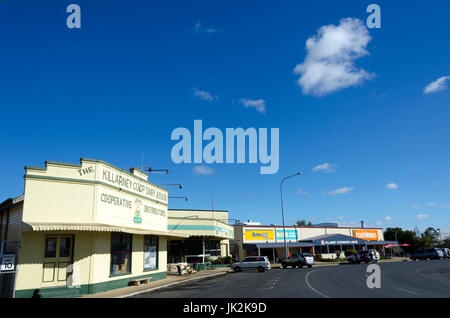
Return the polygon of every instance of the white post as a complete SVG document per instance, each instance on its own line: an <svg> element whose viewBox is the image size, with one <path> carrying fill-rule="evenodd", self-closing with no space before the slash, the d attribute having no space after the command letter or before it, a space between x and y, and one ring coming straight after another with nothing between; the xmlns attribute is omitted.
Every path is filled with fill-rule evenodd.
<svg viewBox="0 0 450 318"><path fill-rule="evenodd" d="M202 263L205 263L205 246L204 237L202 237Z"/></svg>

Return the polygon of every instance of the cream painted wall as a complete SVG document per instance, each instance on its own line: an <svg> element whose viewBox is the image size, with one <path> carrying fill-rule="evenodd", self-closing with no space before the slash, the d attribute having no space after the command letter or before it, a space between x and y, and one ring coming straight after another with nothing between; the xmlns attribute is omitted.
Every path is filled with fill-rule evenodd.
<svg viewBox="0 0 450 318"><path fill-rule="evenodd" d="M143 267L144 261L143 241L144 235L133 235L132 250L132 274L110 277L110 257L111 233L105 232L77 232L73 233L60 231L58 232L24 232L22 238L16 285L16 290L39 289L44 287L61 286L65 286L65 282L57 283L42 283L43 271L43 260L45 245L45 239L46 235L75 234L73 255L74 265L78 266L80 270L80 281L81 285L99 283L130 277L145 275L150 276L155 273L166 272L167 266L167 237L159 237L158 270L152 271L144 271Z"/></svg>
<svg viewBox="0 0 450 318"><path fill-rule="evenodd" d="M43 272L43 264L45 245L45 236L50 235L73 234L75 233L59 232L25 232L22 234L21 247L19 257L18 271L16 285L16 290L35 289L46 287L42 282ZM74 243L74 253L73 257L74 263L79 267L81 275L80 280L81 284L89 284L89 272L91 237L91 233L87 232L79 232L75 234ZM65 283L48 284L47 286L61 285L65 286Z"/></svg>
<svg viewBox="0 0 450 318"><path fill-rule="evenodd" d="M27 223L74 224L98 223L146 230L167 231L167 190L158 187L142 179L99 161L83 159L80 165L75 165L46 162L46 169L26 167L23 221ZM120 179L120 183L114 181Z"/></svg>

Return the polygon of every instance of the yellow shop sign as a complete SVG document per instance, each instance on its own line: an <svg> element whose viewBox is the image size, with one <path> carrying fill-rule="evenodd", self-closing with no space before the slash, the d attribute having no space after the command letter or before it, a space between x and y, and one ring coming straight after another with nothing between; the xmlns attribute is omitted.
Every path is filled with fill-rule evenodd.
<svg viewBox="0 0 450 318"><path fill-rule="evenodd" d="M274 231L272 230L245 230L245 241L259 241L274 240Z"/></svg>

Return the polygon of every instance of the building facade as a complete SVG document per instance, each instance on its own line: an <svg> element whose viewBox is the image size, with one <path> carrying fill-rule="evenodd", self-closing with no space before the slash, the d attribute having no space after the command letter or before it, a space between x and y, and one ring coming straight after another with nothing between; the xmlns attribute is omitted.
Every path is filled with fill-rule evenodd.
<svg viewBox="0 0 450 318"><path fill-rule="evenodd" d="M184 235L188 235L188 238L169 239L168 244L168 263L203 263L206 261L230 255L229 244L229 240L234 238L234 227L228 224L228 211L224 210L203 210L169 209L168 226L169 233L176 233Z"/></svg>
<svg viewBox="0 0 450 318"><path fill-rule="evenodd" d="M32 297L36 292L43 297L79 296L127 286L135 280L144 279L151 281L166 279L169 263L204 263L216 258L229 255L229 240L234 237L234 228L228 224L228 211L196 210L168 210L168 191L148 181L148 176L137 169L123 170L100 160L82 158L79 164L74 164L46 161L44 167L25 167L25 181L24 194L17 198L5 200L0 206L0 231L1 255L14 256L15 267L11 275L0 275L0 292L6 291L2 297Z"/></svg>
<svg viewBox="0 0 450 318"><path fill-rule="evenodd" d="M368 228L325 226L285 226L285 232L283 227L272 225L256 225L234 224L234 238L230 243L231 254L235 260L241 260L247 256L252 256L257 255L268 256L271 262L277 262L285 257L284 233L286 233L286 241L289 254L300 252L307 253L324 258L336 258L338 254L344 255L344 251L350 249L376 249L382 251L383 247L392 242L384 242L383 228Z"/></svg>
<svg viewBox="0 0 450 318"><path fill-rule="evenodd" d="M18 199L5 201L1 227L4 242L20 241L20 248L16 254L17 270L15 281L15 297L31 297L37 289L43 297L88 294L126 286L134 279L147 278L152 281L166 278L167 256L167 241L170 237L187 238L187 235L168 231L168 191L147 181L147 175L134 169L129 173L100 160L81 159L79 164L70 164L47 161L44 168L36 167L26 167L24 195Z"/></svg>

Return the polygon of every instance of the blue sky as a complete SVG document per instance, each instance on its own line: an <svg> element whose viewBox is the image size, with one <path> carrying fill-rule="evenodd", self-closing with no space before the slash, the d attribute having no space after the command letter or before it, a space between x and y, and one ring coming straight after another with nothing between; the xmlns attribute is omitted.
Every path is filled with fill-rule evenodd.
<svg viewBox="0 0 450 318"><path fill-rule="evenodd" d="M189 196L189 201L171 200L168 207L210 209L213 192L215 209L229 209L231 218L281 224L279 186L281 179L300 170L305 174L284 183L285 214L288 225L298 219L320 222L338 221L343 225L355 224L362 220L369 226L400 226L406 228L434 226L450 233L450 146L450 92L444 88L450 75L449 3L445 1L422 2L376 1L381 7L382 29L365 29L366 7L374 1L228 1L45 1L3 0L0 4L1 57L0 61L1 153L2 177L0 197L4 199L22 194L24 165L42 166L45 160L76 162L82 157L101 159L120 167L140 166L143 152L145 166L170 169L170 175L150 175L150 180L158 184L183 183L183 191L171 189L170 196ZM193 130L193 119L202 119L204 128L280 128L280 169L276 175L261 175L257 164L215 164L197 168L192 164L173 164L170 154L174 142L170 140L171 131L179 126ZM325 50L307 51L305 44L308 39L324 40L317 33L322 26L335 25L327 30L341 30L344 18L352 18L353 26L362 21L356 37L340 43L360 50L353 59L347 51L332 63L347 63L347 71L337 75L342 81L350 74L351 85L328 92L334 81L327 72L305 93L309 78L303 77L304 88L297 83L302 74L293 71L301 63L308 69ZM66 6L75 2L81 6L82 29L67 29L66 24ZM264 108L245 107L243 100L250 100ZM423 89L434 82L427 93Z"/></svg>

